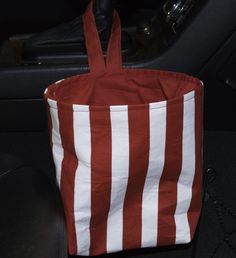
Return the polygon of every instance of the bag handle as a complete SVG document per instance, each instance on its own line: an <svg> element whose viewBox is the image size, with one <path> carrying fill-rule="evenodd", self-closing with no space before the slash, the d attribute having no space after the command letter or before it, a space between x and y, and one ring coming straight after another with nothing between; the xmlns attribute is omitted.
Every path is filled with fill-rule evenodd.
<svg viewBox="0 0 236 258"><path fill-rule="evenodd" d="M99 36L96 25L93 9L94 0L92 0L83 16L83 27L85 39L85 43L87 51L89 67L90 67L90 72L96 74L103 73L109 70L113 72L118 71L122 69L121 41L121 28L120 19L118 13L114 10L113 17L113 21L110 38L109 40L107 52L106 64L103 56L101 44Z"/></svg>

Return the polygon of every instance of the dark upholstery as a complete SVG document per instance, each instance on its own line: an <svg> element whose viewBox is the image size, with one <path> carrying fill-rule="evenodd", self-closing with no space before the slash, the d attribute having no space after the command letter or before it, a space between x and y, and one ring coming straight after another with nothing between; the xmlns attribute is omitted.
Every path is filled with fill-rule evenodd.
<svg viewBox="0 0 236 258"><path fill-rule="evenodd" d="M67 258L66 247L64 215L60 200L60 195L54 183L44 174L24 164L18 159L5 154L0 154L0 232L0 258Z"/></svg>

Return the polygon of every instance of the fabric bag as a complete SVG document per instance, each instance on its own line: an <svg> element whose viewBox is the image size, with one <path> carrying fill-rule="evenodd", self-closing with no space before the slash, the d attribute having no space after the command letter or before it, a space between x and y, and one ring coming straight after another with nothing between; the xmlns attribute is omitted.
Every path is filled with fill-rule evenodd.
<svg viewBox="0 0 236 258"><path fill-rule="evenodd" d="M121 51L121 28L118 14L114 11L113 24L105 63L93 14L93 2L91 2L83 18L84 30L90 73L71 77L53 84L44 92L48 106L52 148L58 184L60 188L64 206L68 231L69 253L85 256L116 252L129 249L172 245L188 243L193 238L201 210L202 192L202 101L203 87L199 80L184 74L164 71L122 68Z"/></svg>

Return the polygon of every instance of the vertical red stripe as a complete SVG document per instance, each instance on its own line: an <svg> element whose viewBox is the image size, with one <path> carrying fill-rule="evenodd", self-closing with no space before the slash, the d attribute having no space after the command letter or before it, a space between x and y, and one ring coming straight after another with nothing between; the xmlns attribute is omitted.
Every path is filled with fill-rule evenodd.
<svg viewBox="0 0 236 258"><path fill-rule="evenodd" d="M179 99L167 104L167 113L166 136L165 163L162 176L160 182L159 188L158 225L158 244L159 246L175 244L176 232L176 227L174 217L175 212L177 203L177 183L181 172L182 160L182 145L183 123L183 99L179 100Z"/></svg>
<svg viewBox="0 0 236 258"><path fill-rule="evenodd" d="M72 106L70 110L64 109L58 105L58 109L59 125L62 144L64 151L64 157L62 162L61 181L61 191L67 223L67 228L69 244L69 254L77 254L77 246L75 226L74 211L74 191L75 175L78 164L78 159L77 161L74 145L73 117L73 113Z"/></svg>
<svg viewBox="0 0 236 258"><path fill-rule="evenodd" d="M197 224L200 214L202 202L202 147L202 142L203 138L202 131L203 133L202 118L202 109L203 105L202 100L202 88L200 91L195 93L195 148L196 162L195 175L194 180L192 188L192 198L190 207L188 213L188 218L190 226L190 230L191 238L193 239Z"/></svg>
<svg viewBox="0 0 236 258"><path fill-rule="evenodd" d="M110 110L100 112L94 111L91 107L90 112L91 134L91 211L90 232L91 236L90 255L97 255L102 253L106 253L107 222L110 205L111 185L111 131Z"/></svg>
<svg viewBox="0 0 236 258"><path fill-rule="evenodd" d="M149 132L149 107L148 104L146 109L141 109L137 111L133 110L129 110L128 116L129 126L129 176L126 194L124 203L123 214L123 249L140 248L141 246L142 214L142 198L144 186L148 168L149 156L149 143L150 139Z"/></svg>

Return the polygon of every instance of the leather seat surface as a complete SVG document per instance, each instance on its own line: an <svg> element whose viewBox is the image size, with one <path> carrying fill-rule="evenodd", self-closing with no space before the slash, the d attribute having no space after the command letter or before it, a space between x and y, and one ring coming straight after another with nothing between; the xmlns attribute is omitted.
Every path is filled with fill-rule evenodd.
<svg viewBox="0 0 236 258"><path fill-rule="evenodd" d="M67 258L66 248L64 217L59 193L54 183L44 174L40 171L37 171L31 167L25 165L18 159L5 154L0 154L0 232L0 258Z"/></svg>

